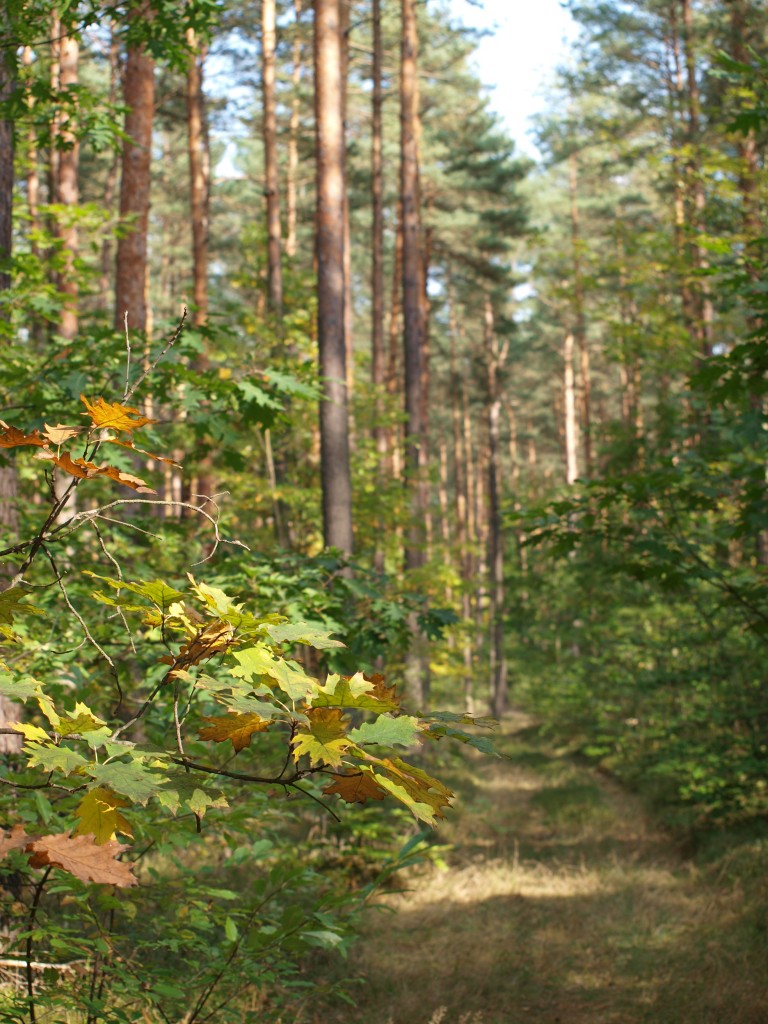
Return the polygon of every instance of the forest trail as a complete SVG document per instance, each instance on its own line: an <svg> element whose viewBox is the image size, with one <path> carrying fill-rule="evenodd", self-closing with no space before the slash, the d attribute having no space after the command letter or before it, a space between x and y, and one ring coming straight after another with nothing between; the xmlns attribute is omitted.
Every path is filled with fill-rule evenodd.
<svg viewBox="0 0 768 1024"><path fill-rule="evenodd" d="M359 1006L338 1019L369 1024L737 1024L768 1023L768 986L756 958L743 958L744 891L720 870L718 877L687 862L666 833L650 824L638 800L585 766L545 745L523 714L509 718L498 744L506 759L473 758L473 771L445 779L457 789L457 809L439 831L446 866L422 865L404 893L380 898L381 912L370 914L363 939L350 964L351 974L366 979L354 992Z"/></svg>

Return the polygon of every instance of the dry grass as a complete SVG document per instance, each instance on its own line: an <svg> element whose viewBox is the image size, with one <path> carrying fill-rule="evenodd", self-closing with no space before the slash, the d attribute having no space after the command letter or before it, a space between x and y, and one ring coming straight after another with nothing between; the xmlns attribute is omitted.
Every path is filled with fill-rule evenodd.
<svg viewBox="0 0 768 1024"><path fill-rule="evenodd" d="M353 1024L704 1024L768 1024L768 953L765 876L755 871L745 892L745 872L701 870L683 859L667 836L649 824L639 804L616 787L519 732L503 741L511 760L493 762L472 758L452 779L463 798L458 812L441 831L440 841L451 845L449 871L426 866L410 880L411 891L382 898L350 969L362 979L356 991L358 1008L322 1018Z"/></svg>

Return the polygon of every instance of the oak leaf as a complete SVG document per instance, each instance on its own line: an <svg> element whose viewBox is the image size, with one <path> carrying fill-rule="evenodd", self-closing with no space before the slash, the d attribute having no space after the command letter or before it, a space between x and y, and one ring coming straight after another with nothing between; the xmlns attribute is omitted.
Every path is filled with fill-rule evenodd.
<svg viewBox="0 0 768 1024"><path fill-rule="evenodd" d="M386 791L377 782L373 772L365 770L358 773L338 774L333 775L334 782L323 790L323 794L332 795L337 794L345 801L349 803L357 802L363 804L369 800L381 800L385 799Z"/></svg>
<svg viewBox="0 0 768 1024"><path fill-rule="evenodd" d="M10 833L0 831L0 861L12 850L25 847L32 841L34 837L29 836L26 832L23 825L18 824L14 825Z"/></svg>
<svg viewBox="0 0 768 1024"><path fill-rule="evenodd" d="M102 443L108 443L118 445L131 451L139 455L174 466L181 468L181 464L169 458L158 455L137 447L130 441L124 441L117 438L105 438Z"/></svg>
<svg viewBox="0 0 768 1024"><path fill-rule="evenodd" d="M234 635L234 629L230 624L222 620L215 620L199 630L187 643L183 644L177 656L166 655L158 659L163 663L173 666L167 677L172 678L186 669L227 650L233 641Z"/></svg>
<svg viewBox="0 0 768 1024"><path fill-rule="evenodd" d="M33 446L44 447L47 443L37 430L33 430L31 434L27 435L22 431L15 427L6 425L0 420L0 447L5 448L12 448L22 446Z"/></svg>
<svg viewBox="0 0 768 1024"><path fill-rule="evenodd" d="M133 835L132 826L120 812L118 808L130 806L128 802L115 794L107 787L97 786L85 795L77 808L76 817L80 820L74 831L73 835L85 835L92 834L97 845L102 845L114 839L117 831L129 836Z"/></svg>
<svg viewBox="0 0 768 1024"><path fill-rule="evenodd" d="M35 455L36 459L51 461L57 466L69 474L80 479L93 478L101 474L101 469L94 463L81 458L73 460L70 453L64 452L59 457L47 448Z"/></svg>
<svg viewBox="0 0 768 1024"><path fill-rule="evenodd" d="M312 707L339 707L380 712L393 710L398 706L383 692L380 696L373 692L374 683L364 677L362 673L358 673L351 677L341 677L337 675L330 675L324 685L318 688L318 694L312 698Z"/></svg>
<svg viewBox="0 0 768 1024"><path fill-rule="evenodd" d="M99 472L121 484L141 493L156 494L156 490L148 486L145 481L133 475L120 470L116 467L105 465L99 468Z"/></svg>
<svg viewBox="0 0 768 1024"><path fill-rule="evenodd" d="M79 427L72 427L58 423L55 427L45 423L43 433L46 440L52 444L59 446L79 434L83 428Z"/></svg>
<svg viewBox="0 0 768 1024"><path fill-rule="evenodd" d="M294 739L294 757L297 762L302 754L308 754L313 765L326 763L334 767L341 765L344 752L352 745L347 735L348 718L344 717L340 709L324 708L308 710L310 732L300 731Z"/></svg>
<svg viewBox="0 0 768 1024"><path fill-rule="evenodd" d="M140 414L138 408L124 406L119 403L109 403L100 397L91 403L82 393L80 397L85 406L94 426L128 432L155 421Z"/></svg>
<svg viewBox="0 0 768 1024"><path fill-rule="evenodd" d="M118 887L128 887L138 884L129 865L115 859L125 848L115 841L98 844L93 835L70 836L69 832L45 836L30 843L26 848L30 855L30 864L35 867L55 866L67 871L82 881L114 885Z"/></svg>
<svg viewBox="0 0 768 1024"><path fill-rule="evenodd" d="M202 727L198 730L201 739L217 742L231 741L236 753L250 745L253 734L264 731L269 727L270 721L253 712L245 714L230 714L220 717L212 717L204 716L209 725Z"/></svg>

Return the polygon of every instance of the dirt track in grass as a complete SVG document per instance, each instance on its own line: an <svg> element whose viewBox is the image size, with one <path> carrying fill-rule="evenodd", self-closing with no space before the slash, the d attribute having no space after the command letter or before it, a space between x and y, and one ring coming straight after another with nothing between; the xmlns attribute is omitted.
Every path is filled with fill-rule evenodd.
<svg viewBox="0 0 768 1024"><path fill-rule="evenodd" d="M668 834L650 824L639 801L608 780L544 743L524 715L511 715L499 744L504 760L471 757L469 765L440 774L458 793L457 810L441 828L438 842L446 844L445 867L422 866L408 879L409 892L379 898L380 911L370 914L363 939L349 966L363 980L355 989L358 1006L322 1019L364 1024L768 1024L768 973L765 872L745 892L743 875L728 870L728 860L703 870L684 858Z"/></svg>

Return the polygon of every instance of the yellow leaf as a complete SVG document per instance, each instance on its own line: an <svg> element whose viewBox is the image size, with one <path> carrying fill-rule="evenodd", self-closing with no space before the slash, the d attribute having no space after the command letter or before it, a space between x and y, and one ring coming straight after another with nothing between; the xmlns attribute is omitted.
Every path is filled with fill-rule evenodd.
<svg viewBox="0 0 768 1024"><path fill-rule="evenodd" d="M84 403L94 425L98 427L130 432L138 428L154 421L141 415L137 408L124 406L118 403L108 403L102 398L98 398L92 403L81 393L80 400Z"/></svg>
<svg viewBox="0 0 768 1024"><path fill-rule="evenodd" d="M211 724L198 729L201 739L217 742L231 741L236 753L250 745L252 735L257 732L265 731L269 726L269 721L254 713L231 714L221 717L209 717L205 716L205 720Z"/></svg>
<svg viewBox="0 0 768 1024"><path fill-rule="evenodd" d="M117 808L129 806L128 802L116 795L108 788L99 786L89 791L81 801L76 812L79 821L73 835L93 835L96 844L101 845L114 839L117 831L129 836L134 835L131 826Z"/></svg>
<svg viewBox="0 0 768 1024"><path fill-rule="evenodd" d="M26 740L47 742L51 739L46 732L41 728L31 723L21 722L12 723L12 728L18 732L22 733Z"/></svg>

